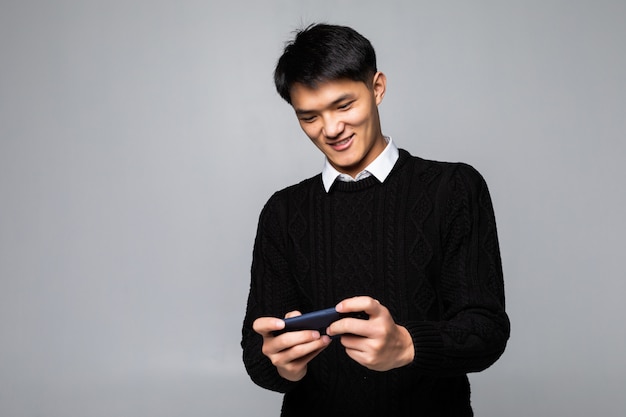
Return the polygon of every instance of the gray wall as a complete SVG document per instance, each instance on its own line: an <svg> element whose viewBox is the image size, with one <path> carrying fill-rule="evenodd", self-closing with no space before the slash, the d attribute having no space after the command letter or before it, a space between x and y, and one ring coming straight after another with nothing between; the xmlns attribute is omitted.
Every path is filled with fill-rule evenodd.
<svg viewBox="0 0 626 417"><path fill-rule="evenodd" d="M469 162L481 171L490 185L497 215L513 335L504 357L488 371L472 376L475 409L478 416L623 416L626 409L626 337L623 268L626 134L626 3L622 1L286 1L38 1L2 0L0 14L0 416L276 416L281 396L255 387L244 373L238 344L247 291L252 244L259 210L273 191L319 172L323 158L299 130L294 115L272 89L272 69L285 41L299 25L321 20L351 25L371 39L390 82L382 111L383 129L401 147L426 158Z"/></svg>

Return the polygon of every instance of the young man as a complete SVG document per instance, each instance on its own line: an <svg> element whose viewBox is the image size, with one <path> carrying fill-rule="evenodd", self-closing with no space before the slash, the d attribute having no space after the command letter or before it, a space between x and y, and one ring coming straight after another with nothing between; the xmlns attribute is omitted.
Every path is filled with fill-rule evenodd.
<svg viewBox="0 0 626 417"><path fill-rule="evenodd" d="M428 161L408 154L382 133L378 110L385 94L386 76L377 70L374 50L369 41L348 27L319 24L300 31L284 51L275 69L275 84L280 95L292 106L304 132L326 157L322 173L272 195L261 213L254 247L249 298L242 333L243 360L249 375L258 386L284 393L282 416L332 415L385 416L472 416L467 373L485 370L501 356L509 336L509 321L505 312L503 281L495 220L488 189L481 175L468 165ZM370 318L343 318L331 324L323 335L315 329L280 333L285 324L281 318L335 306L338 312L365 312Z"/></svg>

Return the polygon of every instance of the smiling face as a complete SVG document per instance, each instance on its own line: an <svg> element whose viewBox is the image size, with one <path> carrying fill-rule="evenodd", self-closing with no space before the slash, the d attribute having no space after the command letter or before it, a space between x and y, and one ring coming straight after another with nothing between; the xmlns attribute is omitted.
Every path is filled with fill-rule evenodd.
<svg viewBox="0 0 626 417"><path fill-rule="evenodd" d="M372 162L387 146L381 130L378 110L378 106L382 101L386 86L386 79L383 73L377 71L370 86L362 82L345 79L324 82L313 88L297 83L292 86L290 93L292 105L295 111L302 129L311 140L325 155L332 166L339 171L354 177Z"/></svg>

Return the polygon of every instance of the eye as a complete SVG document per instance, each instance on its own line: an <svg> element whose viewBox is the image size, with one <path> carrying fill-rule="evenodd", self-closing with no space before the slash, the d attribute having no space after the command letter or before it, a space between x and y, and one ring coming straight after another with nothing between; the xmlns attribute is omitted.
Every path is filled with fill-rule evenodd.
<svg viewBox="0 0 626 417"><path fill-rule="evenodd" d="M306 123L310 123L316 120L316 116L312 115L313 116L302 116L298 119L302 122Z"/></svg>
<svg viewBox="0 0 626 417"><path fill-rule="evenodd" d="M344 103L343 103L338 106L338 110L346 110L350 108L354 101L349 101Z"/></svg>

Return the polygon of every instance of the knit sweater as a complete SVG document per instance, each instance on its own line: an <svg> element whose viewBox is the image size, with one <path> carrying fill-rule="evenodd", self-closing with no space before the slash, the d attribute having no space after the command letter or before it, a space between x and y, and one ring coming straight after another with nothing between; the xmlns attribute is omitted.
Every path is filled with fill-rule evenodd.
<svg viewBox="0 0 626 417"><path fill-rule="evenodd" d="M282 417L326 414L350 416L472 416L467 373L481 371L493 364L503 352L511 329L505 308L501 261L494 214L486 183L478 172L466 164L427 161L400 149L400 155L388 178L382 184L373 176L357 182L335 182L327 194L319 175L275 193L261 211L254 247L249 297L242 332L243 361L251 379L261 387L284 393ZM319 355L309 363L305 377L297 382L285 381L261 351L262 338L252 330L253 320L265 316L282 317L291 310L305 312L331 307L344 299L360 295L372 296L388 308L395 322L408 330L414 343L415 355L412 364L385 372L369 370L348 357L339 341L335 340Z"/></svg>

